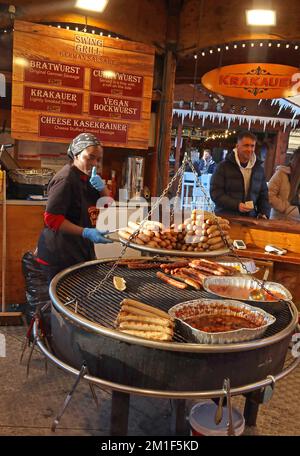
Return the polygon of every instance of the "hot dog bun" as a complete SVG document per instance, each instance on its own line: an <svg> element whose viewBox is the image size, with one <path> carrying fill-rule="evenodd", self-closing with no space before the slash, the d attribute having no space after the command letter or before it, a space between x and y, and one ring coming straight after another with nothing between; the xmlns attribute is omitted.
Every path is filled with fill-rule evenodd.
<svg viewBox="0 0 300 456"><path fill-rule="evenodd" d="M146 304L132 299L125 299L121 302L121 306L129 306L136 309L147 312L151 314L154 314L161 317L161 318L165 318L170 319L170 317L167 312L165 312L152 306Z"/></svg>
<svg viewBox="0 0 300 456"><path fill-rule="evenodd" d="M160 333L162 332L148 331L132 330L122 329L121 332L122 332L139 337L146 339L161 341L171 341L172 339L168 334Z"/></svg>
<svg viewBox="0 0 300 456"><path fill-rule="evenodd" d="M124 299L121 303L121 310L117 317L117 328L119 331L147 339L154 340L171 341L174 333L174 322L166 312L149 305L130 299Z"/></svg>

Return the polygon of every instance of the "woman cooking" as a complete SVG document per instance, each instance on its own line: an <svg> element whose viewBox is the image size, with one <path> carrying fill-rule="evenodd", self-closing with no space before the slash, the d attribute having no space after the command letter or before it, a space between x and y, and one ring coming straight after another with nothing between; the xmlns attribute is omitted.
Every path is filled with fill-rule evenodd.
<svg viewBox="0 0 300 456"><path fill-rule="evenodd" d="M101 178L96 172L97 165L102 160L103 150L99 140L93 135L88 133L80 133L70 144L67 153L71 163L65 165L54 177L49 184L48 191L48 200L44 218L45 226L38 241L37 260L47 274L48 282L60 271L77 263L95 259L94 243L108 243L113 242L105 237L108 231L101 231L95 228L98 211L96 207L97 200L101 197L110 195Z"/></svg>

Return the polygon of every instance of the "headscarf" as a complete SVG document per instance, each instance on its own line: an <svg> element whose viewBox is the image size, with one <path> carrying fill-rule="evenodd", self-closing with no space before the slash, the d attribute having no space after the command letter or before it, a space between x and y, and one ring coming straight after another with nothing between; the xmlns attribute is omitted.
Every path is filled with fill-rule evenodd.
<svg viewBox="0 0 300 456"><path fill-rule="evenodd" d="M92 134L88 133L81 133L73 139L73 140L70 144L67 151L67 155L72 159L79 154L86 148L90 146L96 146L101 145L100 141L97 138L97 137Z"/></svg>

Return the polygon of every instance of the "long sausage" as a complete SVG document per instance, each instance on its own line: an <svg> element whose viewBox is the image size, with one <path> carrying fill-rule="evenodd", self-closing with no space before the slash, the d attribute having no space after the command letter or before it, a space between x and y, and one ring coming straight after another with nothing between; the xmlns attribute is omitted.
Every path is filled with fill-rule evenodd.
<svg viewBox="0 0 300 456"><path fill-rule="evenodd" d="M174 279L167 276L161 272L157 272L156 274L159 279L168 284L178 288L183 289L187 288L187 284L185 283L180 282Z"/></svg>
<svg viewBox="0 0 300 456"><path fill-rule="evenodd" d="M161 269L173 269L187 266L190 263L187 261L180 261L178 262L162 263L160 266Z"/></svg>
<svg viewBox="0 0 300 456"><path fill-rule="evenodd" d="M137 263L132 262L127 264L129 270L130 269L142 269L140 270L147 269L156 269L160 267L160 263L146 262L148 263L135 262Z"/></svg>

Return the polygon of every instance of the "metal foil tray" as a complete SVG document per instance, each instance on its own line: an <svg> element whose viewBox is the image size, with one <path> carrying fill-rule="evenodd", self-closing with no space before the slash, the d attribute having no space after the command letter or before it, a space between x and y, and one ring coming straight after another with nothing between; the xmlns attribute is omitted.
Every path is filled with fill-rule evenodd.
<svg viewBox="0 0 300 456"><path fill-rule="evenodd" d="M179 330L188 341L206 344L215 344L236 343L256 339L262 336L268 327L276 321L276 318L263 310L235 300L222 300L199 299L181 303L174 306L169 309L169 315L176 320ZM191 317L214 315L233 316L247 318L259 326L255 328L244 328L236 330L220 332L207 332L199 330L191 326L188 322Z"/></svg>
<svg viewBox="0 0 300 456"><path fill-rule="evenodd" d="M255 264L254 260L242 258L240 258L240 261L234 260L236 261L229 261L233 259L224 259L217 260L221 265L228 266L235 268L239 273L244 274L254 274L259 271L259 269ZM246 269L244 269L243 265L244 265Z"/></svg>
<svg viewBox="0 0 300 456"><path fill-rule="evenodd" d="M261 281L257 281L250 277L244 276L233 276L229 277L221 276L217 277L215 276L211 276L204 279L203 286L205 290L218 296L230 299L238 299L244 301L252 300L249 296L250 291L260 289L260 285ZM268 281L263 284L265 289L275 293L278 293L283 296L276 299L272 299L261 300L260 302L275 302L281 299L291 301L292 297L291 293L281 284L274 282L268 282ZM215 286L221 287L217 291ZM237 288L241 289L239 295ZM230 290L231 286L235 289Z"/></svg>
<svg viewBox="0 0 300 456"><path fill-rule="evenodd" d="M191 252L179 250L175 250L161 249L150 247L145 246L147 245L140 245L133 242L129 242L123 238L119 237L120 242L124 244L128 243L128 247L141 251L147 252L158 255L170 256L187 257L213 257L221 255L227 254L231 251L227 248L221 249L213 251L195 252Z"/></svg>
<svg viewBox="0 0 300 456"><path fill-rule="evenodd" d="M39 169L18 169L10 170L8 174L11 180L16 183L19 184L42 185L42 186L47 185L52 178L56 174L52 169L44 168Z"/></svg>

